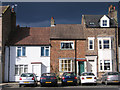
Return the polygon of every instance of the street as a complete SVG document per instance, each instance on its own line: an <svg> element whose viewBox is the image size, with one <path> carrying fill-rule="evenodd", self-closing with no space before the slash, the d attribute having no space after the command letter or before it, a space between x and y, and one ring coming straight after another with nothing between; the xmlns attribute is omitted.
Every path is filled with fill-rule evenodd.
<svg viewBox="0 0 120 90"><path fill-rule="evenodd" d="M73 86L75 85L70 85L62 86L61 83L58 83L58 86L56 87L49 86L41 87L39 83L38 83L37 87L29 86L27 86L19 87L19 84L17 83L7 83L1 86L3 90L16 89L16 88L21 90L22 89L27 89L25 90L29 89L33 89L31 90L35 89L35 90L40 88L41 89L49 89L47 88L52 89L56 89L54 90L58 89L62 89L63 90L64 89L65 90L73 88L77 90L77 89L86 90L91 89L91 90L95 89L104 90L102 89L109 90L120 90L120 85L116 84L112 84L106 85L99 83L96 85L89 84L83 85Z"/></svg>

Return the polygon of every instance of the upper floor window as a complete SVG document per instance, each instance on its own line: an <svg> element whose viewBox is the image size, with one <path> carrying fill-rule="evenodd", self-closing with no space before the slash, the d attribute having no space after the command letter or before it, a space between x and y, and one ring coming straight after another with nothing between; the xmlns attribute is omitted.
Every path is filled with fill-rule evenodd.
<svg viewBox="0 0 120 90"><path fill-rule="evenodd" d="M26 54L26 48L24 47L17 47L17 57L21 56L25 56Z"/></svg>
<svg viewBox="0 0 120 90"><path fill-rule="evenodd" d="M103 20L103 24L102 22L103 26L107 26L107 20Z"/></svg>
<svg viewBox="0 0 120 90"><path fill-rule="evenodd" d="M49 56L49 47L41 47L41 56Z"/></svg>
<svg viewBox="0 0 120 90"><path fill-rule="evenodd" d="M109 49L109 40L103 40L104 49Z"/></svg>
<svg viewBox="0 0 120 90"><path fill-rule="evenodd" d="M89 50L94 50L94 38L90 37L92 38L88 38L88 46Z"/></svg>
<svg viewBox="0 0 120 90"><path fill-rule="evenodd" d="M72 42L61 42L61 49L74 49L74 43Z"/></svg>
<svg viewBox="0 0 120 90"><path fill-rule="evenodd" d="M108 39L100 39L99 42L99 49L108 49L112 48L112 40Z"/></svg>

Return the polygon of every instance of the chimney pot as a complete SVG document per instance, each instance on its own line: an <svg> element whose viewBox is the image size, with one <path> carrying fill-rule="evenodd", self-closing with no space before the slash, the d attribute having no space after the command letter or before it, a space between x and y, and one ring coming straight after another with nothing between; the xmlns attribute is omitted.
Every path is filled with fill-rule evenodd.
<svg viewBox="0 0 120 90"><path fill-rule="evenodd" d="M17 27L18 28L21 26L18 24Z"/></svg>
<svg viewBox="0 0 120 90"><path fill-rule="evenodd" d="M51 17L51 27L54 27L55 25L55 21L53 17Z"/></svg>

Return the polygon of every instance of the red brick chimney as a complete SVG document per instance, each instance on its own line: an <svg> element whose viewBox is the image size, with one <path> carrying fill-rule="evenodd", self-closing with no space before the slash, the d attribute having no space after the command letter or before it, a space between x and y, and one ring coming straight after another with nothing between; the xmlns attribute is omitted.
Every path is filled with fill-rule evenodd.
<svg viewBox="0 0 120 90"><path fill-rule="evenodd" d="M51 27L54 27L55 25L55 21L53 17L51 17Z"/></svg>

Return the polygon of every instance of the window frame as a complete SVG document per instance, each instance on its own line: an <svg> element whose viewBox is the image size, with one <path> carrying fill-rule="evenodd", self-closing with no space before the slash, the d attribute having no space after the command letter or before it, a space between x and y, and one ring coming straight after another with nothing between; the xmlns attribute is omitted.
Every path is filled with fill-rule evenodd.
<svg viewBox="0 0 120 90"><path fill-rule="evenodd" d="M95 46L94 44L95 42L94 41L95 37L88 37L88 50L94 50ZM90 45L92 45L92 49L90 49ZM90 42L92 39L92 44L90 44Z"/></svg>
<svg viewBox="0 0 120 90"><path fill-rule="evenodd" d="M112 70L112 66L111 65L112 61L108 59L104 59L106 60L99 60L99 70L100 72L111 71ZM109 70L105 70L105 63L103 62L108 61L109 61L109 65L110 69ZM101 63L102 65L102 71L101 68ZM100 63L100 61L101 61L101 62Z"/></svg>
<svg viewBox="0 0 120 90"><path fill-rule="evenodd" d="M40 56L43 57L49 57L50 56L50 47L48 46L41 46L40 50L41 50ZM42 48L44 48L44 55L42 55ZM46 50L49 50L48 53L48 55L46 55Z"/></svg>
<svg viewBox="0 0 120 90"><path fill-rule="evenodd" d="M74 42L75 41L61 41L60 44L60 49L63 50L74 50ZM73 44L72 46L71 44L72 48L62 48L61 44L63 43L71 43Z"/></svg>
<svg viewBox="0 0 120 90"><path fill-rule="evenodd" d="M102 20L102 26L104 27L109 26L107 24L107 20Z"/></svg>
<svg viewBox="0 0 120 90"><path fill-rule="evenodd" d="M70 59L59 59L59 72L67 72L72 72L72 66L73 68L72 61L74 61ZM65 60L67 60L67 63L68 61L69 60L70 60L70 67L69 67L68 66L69 63L68 62L67 65L67 70L65 70L66 67L65 66L66 63L61 63L62 61L65 62ZM63 65L61 64L65 64L63 66L64 66L64 70L63 71L61 66ZM70 71L68 69L68 68L70 68Z"/></svg>
<svg viewBox="0 0 120 90"><path fill-rule="evenodd" d="M18 57L25 57L26 55L26 47L24 46L18 46L16 52L17 52L16 55ZM19 52L17 51L20 50L20 55L18 55ZM24 51L24 52L23 53L23 51Z"/></svg>
<svg viewBox="0 0 120 90"><path fill-rule="evenodd" d="M21 65L15 65L15 76L18 76L22 74L23 73L28 73L28 65L27 64L23 65L25 64L19 64ZM20 74L20 68L21 70L20 66L24 67L23 68L22 72ZM17 72L16 74L16 66L17 66L18 71ZM25 72L26 67L24 66L27 66L27 72Z"/></svg>

